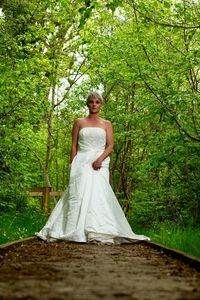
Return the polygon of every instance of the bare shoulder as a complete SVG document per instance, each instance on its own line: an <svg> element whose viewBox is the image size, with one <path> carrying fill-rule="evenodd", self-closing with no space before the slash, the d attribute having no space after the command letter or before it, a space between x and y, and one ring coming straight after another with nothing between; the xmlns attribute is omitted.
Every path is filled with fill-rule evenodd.
<svg viewBox="0 0 200 300"><path fill-rule="evenodd" d="M76 118L74 122L78 124L82 122L85 118L77 118L77 120Z"/></svg>
<svg viewBox="0 0 200 300"><path fill-rule="evenodd" d="M80 127L83 122L85 118L77 118L74 122L74 126L79 127Z"/></svg>
<svg viewBox="0 0 200 300"><path fill-rule="evenodd" d="M108 120L102 119L103 122L106 129L107 130L113 130L113 128L112 123Z"/></svg>

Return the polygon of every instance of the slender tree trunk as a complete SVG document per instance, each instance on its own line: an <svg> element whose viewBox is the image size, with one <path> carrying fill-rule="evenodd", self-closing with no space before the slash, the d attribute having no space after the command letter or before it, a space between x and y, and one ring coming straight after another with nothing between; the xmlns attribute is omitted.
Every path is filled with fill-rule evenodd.
<svg viewBox="0 0 200 300"><path fill-rule="evenodd" d="M51 185L49 175L50 158L52 143L52 125L54 109L55 95L55 83L52 87L51 104L51 108L50 110L48 119L47 124L47 139L46 150L45 163L44 172L45 184L47 187L51 187Z"/></svg>

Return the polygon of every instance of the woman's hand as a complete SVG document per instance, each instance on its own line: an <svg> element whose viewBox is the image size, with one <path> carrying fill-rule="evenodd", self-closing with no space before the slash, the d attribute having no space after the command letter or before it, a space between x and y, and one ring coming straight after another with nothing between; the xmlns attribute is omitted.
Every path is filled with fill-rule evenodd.
<svg viewBox="0 0 200 300"><path fill-rule="evenodd" d="M102 164L102 160L100 159L96 159L98 160L95 160L92 164L93 169L95 170L99 170L101 168Z"/></svg>

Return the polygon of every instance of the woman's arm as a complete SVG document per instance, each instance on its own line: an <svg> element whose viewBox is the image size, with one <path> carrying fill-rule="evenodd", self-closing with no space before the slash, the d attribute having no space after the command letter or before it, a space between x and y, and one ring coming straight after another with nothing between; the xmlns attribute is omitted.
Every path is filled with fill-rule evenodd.
<svg viewBox="0 0 200 300"><path fill-rule="evenodd" d="M72 141L71 146L70 159L70 163L71 163L77 153L78 147L78 140L79 124L79 119L78 119L76 120L75 120L72 130Z"/></svg>
<svg viewBox="0 0 200 300"><path fill-rule="evenodd" d="M99 157L97 160L92 163L92 166L94 170L97 170L101 168L102 162L108 155L112 152L114 143L113 136L113 129L112 125L110 121L107 121L106 128L106 145L107 145L104 151Z"/></svg>

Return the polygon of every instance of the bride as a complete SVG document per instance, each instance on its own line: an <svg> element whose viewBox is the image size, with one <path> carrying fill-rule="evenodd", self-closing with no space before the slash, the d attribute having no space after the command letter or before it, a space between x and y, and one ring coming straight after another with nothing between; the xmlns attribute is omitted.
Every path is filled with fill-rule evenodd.
<svg viewBox="0 0 200 300"><path fill-rule="evenodd" d="M101 97L98 93L94 92L87 97L87 106L89 110L89 114L86 118L78 119L74 122L72 133L72 139L70 173L70 178L68 188L58 202L52 211L46 224L40 231L34 234L38 237L49 242L59 241L59 240L89 243L115 244L128 243L134 243L143 240L151 240L143 235L138 235L133 232L115 195L109 183L109 165L110 159L109 155L112 151L113 147L113 131L112 124L108 121L100 118L99 113L103 102Z"/></svg>

